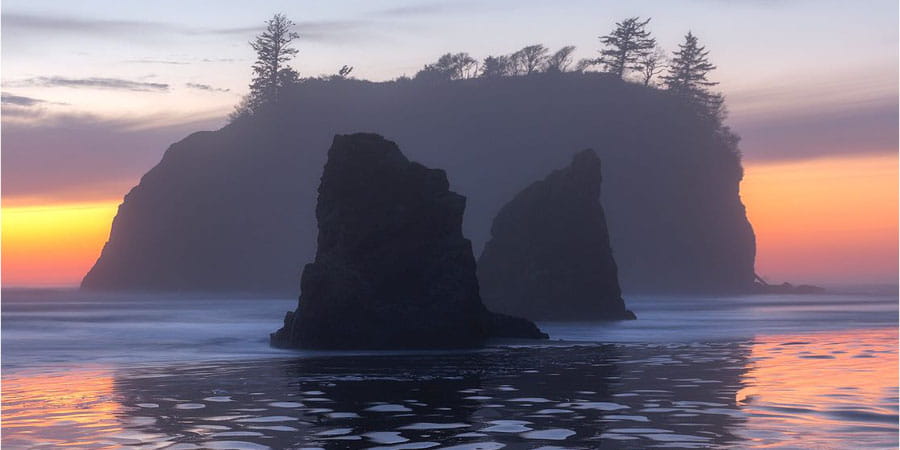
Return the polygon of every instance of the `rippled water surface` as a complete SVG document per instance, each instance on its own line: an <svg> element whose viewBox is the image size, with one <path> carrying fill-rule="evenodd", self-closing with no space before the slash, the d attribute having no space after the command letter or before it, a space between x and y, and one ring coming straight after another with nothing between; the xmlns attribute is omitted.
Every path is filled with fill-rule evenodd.
<svg viewBox="0 0 900 450"><path fill-rule="evenodd" d="M294 301L129 298L91 299L68 293L3 293L3 337L2 434L4 448L56 447L241 448L448 448L471 449L710 447L859 448L897 448L898 422L896 296L863 296L855 300L865 307L854 310L835 297L692 299L688 311L670 307L675 299L638 299L632 303L641 320L618 324L543 324L552 336L567 339L539 345L498 343L478 352L346 353L276 351L265 346L265 336Z"/></svg>

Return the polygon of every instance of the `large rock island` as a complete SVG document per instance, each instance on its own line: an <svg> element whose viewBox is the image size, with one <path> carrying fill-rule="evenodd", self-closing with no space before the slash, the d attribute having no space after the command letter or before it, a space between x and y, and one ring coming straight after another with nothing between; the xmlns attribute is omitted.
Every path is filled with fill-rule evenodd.
<svg viewBox="0 0 900 450"><path fill-rule="evenodd" d="M484 304L496 311L520 315L533 320L600 320L635 319L634 313L626 309L619 284L617 268L610 245L605 214L600 202L601 180L601 162L593 150L585 150L575 155L571 164L528 186L501 209L493 223L492 234L478 262L478 272Z"/></svg>
<svg viewBox="0 0 900 450"><path fill-rule="evenodd" d="M446 173L408 160L394 143L374 134L335 135L321 180L316 211L319 232L315 261L305 266L301 279L301 294L297 312L287 313L283 328L272 334L271 341L274 346L338 349L430 348L462 348L479 346L487 337L547 338L535 325L525 320L491 313L482 305L471 242L462 236L462 222L466 198L450 190Z"/></svg>
<svg viewBox="0 0 900 450"><path fill-rule="evenodd" d="M646 292L743 293L753 292L755 240L738 193L742 172L736 140L721 124L699 116L678 98L666 92L595 73L564 73L426 83L417 81L308 80L289 90L273 114L253 116L233 122L220 130L196 133L171 146L160 161L123 200L100 258L81 283L87 289L162 291L243 291L258 294L294 296L303 264L312 260L316 250L316 188L333 135L364 129L376 130L404 144L409 158L447 171L455 191L468 197L463 228L478 255L490 236L491 222L505 203L529 184L546 175L549 167L564 167L572 156L558 149L595 148L604 164L604 207L624 293Z"/></svg>

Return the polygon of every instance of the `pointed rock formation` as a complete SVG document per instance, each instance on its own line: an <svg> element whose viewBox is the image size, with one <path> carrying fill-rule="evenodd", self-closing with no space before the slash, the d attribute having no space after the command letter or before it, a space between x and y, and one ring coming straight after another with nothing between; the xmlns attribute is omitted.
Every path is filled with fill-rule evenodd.
<svg viewBox="0 0 900 450"><path fill-rule="evenodd" d="M634 314L625 307L618 281L617 267L612 255L604 211L600 203L601 177L601 162L593 150L585 150L575 155L570 166L553 172L543 180L531 184L500 210L491 229L492 237L486 245L478 264L478 274L484 303L493 310L522 316L532 320L602 320L635 319Z"/></svg>
<svg viewBox="0 0 900 450"><path fill-rule="evenodd" d="M304 268L301 280L301 294L298 309L287 314L283 328L272 334L271 341L274 346L343 349L419 348L462 348L479 346L489 336L547 338L535 325L526 320L489 313L481 302L471 242L463 237L461 230L466 198L451 191L444 171L425 167L406 158L395 144L376 134L335 135L321 180L316 211L319 234L315 261Z"/></svg>

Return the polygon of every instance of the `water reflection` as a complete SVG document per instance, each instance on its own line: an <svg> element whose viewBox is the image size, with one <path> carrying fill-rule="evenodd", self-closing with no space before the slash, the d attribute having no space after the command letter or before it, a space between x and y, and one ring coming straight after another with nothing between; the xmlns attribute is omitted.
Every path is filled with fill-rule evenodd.
<svg viewBox="0 0 900 450"><path fill-rule="evenodd" d="M122 422L124 406L114 398L114 378L109 370L79 370L73 374L63 373L50 374L28 373L3 378L2 391L3 396L2 415L3 447L22 448L37 444L51 446L63 444L78 447L93 447L102 445L105 438L125 437L127 427Z"/></svg>
<svg viewBox="0 0 900 450"><path fill-rule="evenodd" d="M3 444L10 447L39 446L113 447L138 444L154 448L256 448L269 447L368 448L455 448L474 449L558 447L571 448L722 447L897 446L897 334L895 330L761 338L754 341L695 344L645 344L568 347L500 348L480 352L353 356L266 360L80 371L54 375L21 373L3 374Z"/></svg>
<svg viewBox="0 0 900 450"><path fill-rule="evenodd" d="M897 448L898 422L898 360L897 353L898 335L896 329L877 329L800 335L763 337L757 339L752 347L748 368L743 381L746 387L736 394L741 409L748 412L749 420L740 434L755 446L821 448L834 446L836 442L846 442L855 447Z"/></svg>

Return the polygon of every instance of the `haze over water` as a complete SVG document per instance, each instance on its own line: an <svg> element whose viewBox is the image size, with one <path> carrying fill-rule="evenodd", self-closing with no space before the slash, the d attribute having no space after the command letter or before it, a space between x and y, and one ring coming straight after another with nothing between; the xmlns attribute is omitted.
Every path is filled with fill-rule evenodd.
<svg viewBox="0 0 900 450"><path fill-rule="evenodd" d="M274 447L367 448L380 446L398 448L581 448L712 447L891 448L897 446L897 293L719 298L629 297L629 305L641 319L617 323L541 324L552 340L540 345L500 342L480 351L438 352L335 352L274 350L266 340L294 299L257 300L233 298L100 295L62 290L4 290L3 295L3 444L11 448L39 446L117 447L127 445L179 448L249 448Z"/></svg>
<svg viewBox="0 0 900 450"><path fill-rule="evenodd" d="M0 444L5 448L336 449L898 448L898 84L898 1L836 2L507 1L385 0L222 2L187 0L149 2L8 0L2 4L2 256L2 383ZM420 347L480 343L485 335L539 336L535 326L493 312L534 319L532 293L547 305L545 318L562 311L581 319L601 305L638 316L622 322L537 322L550 340L494 340L476 351L322 351L273 349L268 335L285 324L272 343L303 348L387 348L378 341ZM389 157L332 165L335 134L373 132L392 142L371 147ZM770 292L743 296L634 296L639 292ZM841 283L891 286L828 289L827 294L781 295ZM589 172L583 184L571 176L538 185L567 166ZM408 159L447 176L410 178ZM602 161L576 164L571 155L589 147ZM112 293L116 291L221 292L214 295ZM494 263L478 254L505 237ZM222 293L280 292L284 299Z"/></svg>

